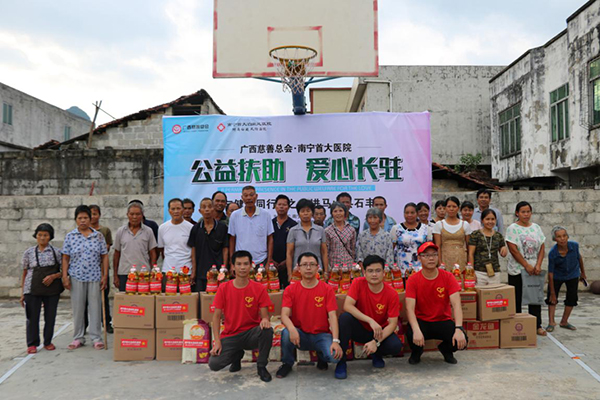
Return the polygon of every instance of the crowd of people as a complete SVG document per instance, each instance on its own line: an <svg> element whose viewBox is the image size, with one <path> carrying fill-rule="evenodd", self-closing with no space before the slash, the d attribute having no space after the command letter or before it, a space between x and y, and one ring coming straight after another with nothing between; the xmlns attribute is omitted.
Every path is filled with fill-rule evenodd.
<svg viewBox="0 0 600 400"><path fill-rule="evenodd" d="M387 214L387 200L381 196L375 197L362 225L360 219L351 213L352 198L349 193L340 193L329 207L329 218L324 207L302 198L295 205L299 222L289 216L291 200L283 193L275 199L275 217L256 205L258 196L253 186L242 188L240 207L220 191L200 200L198 210L202 217L197 222L191 218L197 206L192 199L171 199L168 203L169 220L160 225L144 217L144 205L139 199L129 202L126 213L127 221L115 234L100 224L101 210L97 205L77 207L74 214L76 228L66 235L62 249L53 247L54 229L48 224L39 225L33 234L38 243L23 254L22 303L26 309L28 353L35 353L39 344L39 321L42 304L44 308L44 347L53 351L52 334L60 294L65 288L71 291L74 333L69 350L84 346L86 329L96 349L104 348L101 333L102 311L111 332L109 307L102 308L102 295L108 305L109 249L113 249L113 286L123 292L131 266L152 266L162 259L162 271L190 266L191 281L198 292L206 290L208 270L214 265L229 265L235 279L216 294L215 307L230 316L235 314L235 302L239 294L249 291L258 312L250 320L227 318L222 340L216 335L210 367L216 370L231 364L231 369L237 370L242 347L267 342L263 311L269 301L247 277L247 270L254 264L275 265L283 288L288 287L295 266L301 271L302 283L285 290L282 320L287 330L282 350L284 363L277 376L286 377L294 363L289 342L298 348L313 347L322 357L318 367L325 370L327 362L337 362L336 377L346 377L345 348L350 338L364 343L376 367L384 365L380 355L395 353L399 346L392 334L398 323L398 306L383 283L384 266L395 264L406 274L414 272L406 283L406 303L409 326L407 335L413 348L411 363L418 363L424 340L432 338L443 340L440 349L446 361L454 363L453 350L464 347L464 334L454 335L455 328L461 328L463 317L452 322L450 305L460 310L459 288L450 272L457 264L462 271L469 263L474 267L478 286L500 283L500 257L508 257L508 283L515 287L517 312L522 311L523 278L541 276L545 253L545 237L540 227L532 221L532 206L527 201L516 204L515 221L505 231L501 211L491 206L492 192L484 189L477 192L477 206L452 196L435 204L432 215L430 206L423 202L405 204L402 223ZM549 253L548 286L549 324L544 331L541 320L541 304L526 303L531 314L537 317L538 335L555 328L554 314L561 285L566 284L565 314L558 326L575 330L568 320L572 308L577 305L577 281L586 275L577 242L570 241L566 228L556 227L551 231L556 244ZM365 277L353 283L339 322L332 317L331 293L314 278L319 266L326 276L334 265L359 263ZM258 364L260 377L267 379L266 359L264 354ZM447 297L438 301L432 282L446 289ZM386 312L371 315L375 302ZM312 293L323 301L311 306Z"/></svg>

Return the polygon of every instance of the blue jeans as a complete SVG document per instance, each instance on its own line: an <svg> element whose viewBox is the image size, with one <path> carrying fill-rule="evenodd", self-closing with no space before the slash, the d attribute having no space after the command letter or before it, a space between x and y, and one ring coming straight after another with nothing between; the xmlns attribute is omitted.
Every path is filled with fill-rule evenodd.
<svg viewBox="0 0 600 400"><path fill-rule="evenodd" d="M334 358L330 351L330 348L332 344L332 336L330 333L308 334L297 328L300 338L300 344L297 348L290 340L290 335L287 328L282 331L281 340L282 362L293 366L295 361L294 352L295 348L306 351L310 350L317 351L320 360L330 363L336 363L339 361Z"/></svg>

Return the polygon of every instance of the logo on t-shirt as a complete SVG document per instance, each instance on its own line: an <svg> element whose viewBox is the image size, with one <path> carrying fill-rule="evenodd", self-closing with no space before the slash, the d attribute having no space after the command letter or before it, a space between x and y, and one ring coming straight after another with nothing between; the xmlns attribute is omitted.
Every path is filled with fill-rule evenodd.
<svg viewBox="0 0 600 400"><path fill-rule="evenodd" d="M379 314L383 314L385 307L385 305L383 304L378 303L377 305L376 303L376 313Z"/></svg>
<svg viewBox="0 0 600 400"><path fill-rule="evenodd" d="M248 308L251 308L253 305L254 298L252 297L245 297L246 304L244 305Z"/></svg>
<svg viewBox="0 0 600 400"><path fill-rule="evenodd" d="M439 294L437 294L439 298L444 298L445 296L445 288L443 287L437 287L437 289L436 289L438 293Z"/></svg>
<svg viewBox="0 0 600 400"><path fill-rule="evenodd" d="M320 296L316 296L314 299L316 303L315 304L316 307L322 307L323 305L324 297Z"/></svg>

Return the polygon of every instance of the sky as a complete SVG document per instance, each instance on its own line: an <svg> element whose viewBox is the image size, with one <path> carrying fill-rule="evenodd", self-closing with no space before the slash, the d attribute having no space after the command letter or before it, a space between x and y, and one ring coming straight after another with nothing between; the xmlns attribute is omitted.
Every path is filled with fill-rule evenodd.
<svg viewBox="0 0 600 400"><path fill-rule="evenodd" d="M100 113L96 123L100 124L168 101L204 88L227 115L291 115L291 95L282 93L281 85L252 79L212 79L212 24L213 0L139 0L115 1L61 0L54 2L43 0L0 0L0 82L64 109L76 105L93 117L95 100L103 100L102 108L109 114ZM566 27L566 18L584 4L585 0L506 0L499 2L475 0L379 0L379 65L507 65L529 49L543 44ZM352 78L346 78L320 83L314 87L351 86Z"/></svg>

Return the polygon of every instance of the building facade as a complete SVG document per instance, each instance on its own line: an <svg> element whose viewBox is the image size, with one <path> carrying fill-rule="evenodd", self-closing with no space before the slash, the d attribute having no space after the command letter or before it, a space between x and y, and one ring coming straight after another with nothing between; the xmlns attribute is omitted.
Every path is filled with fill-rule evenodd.
<svg viewBox="0 0 600 400"><path fill-rule="evenodd" d="M502 183L514 187L564 187L568 188L599 187L600 163L600 1L594 0L586 3L567 19L567 28L542 46L528 51L490 80L491 106L492 175Z"/></svg>

